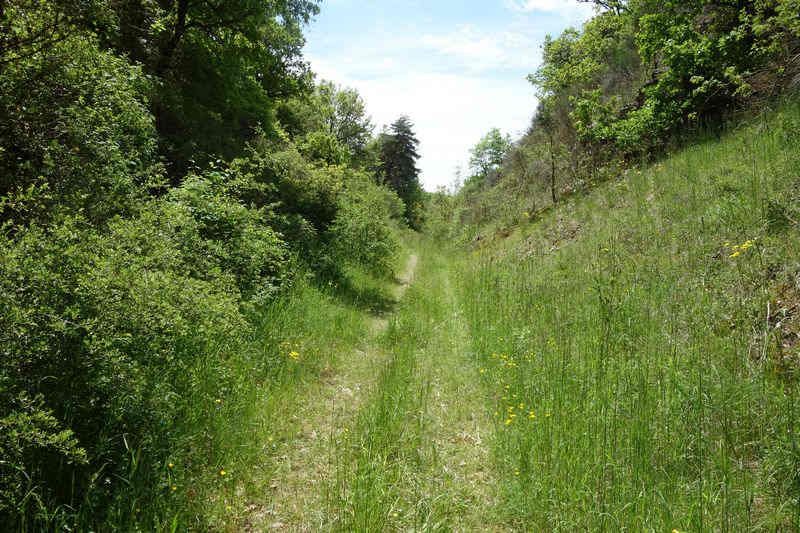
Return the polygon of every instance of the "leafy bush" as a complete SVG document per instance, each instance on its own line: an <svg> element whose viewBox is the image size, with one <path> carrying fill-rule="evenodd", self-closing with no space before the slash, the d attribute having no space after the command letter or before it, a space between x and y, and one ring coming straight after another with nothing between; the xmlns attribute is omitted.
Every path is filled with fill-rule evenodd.
<svg viewBox="0 0 800 533"><path fill-rule="evenodd" d="M404 215L405 207L401 199L392 191L372 183L368 176L360 173L354 173L349 178L347 187L340 201L339 211L329 230L329 238L336 257L341 261L357 263L377 273L385 273L390 271L393 258L398 246L395 230L398 219Z"/></svg>
<svg viewBox="0 0 800 533"><path fill-rule="evenodd" d="M228 273L234 276L239 290L244 298L264 302L271 296L288 274L285 270L286 256L285 244L274 230L267 225L267 213L265 209L250 209L225 195L227 172L210 171L204 177L190 176L181 187L172 190L169 195L170 200L187 209L196 224L197 231L202 239L202 249L192 249L182 248L182 252L194 258L198 263L190 270L194 276L203 278L209 270Z"/></svg>
<svg viewBox="0 0 800 533"><path fill-rule="evenodd" d="M344 184L342 180L342 172L329 170L337 168L325 166L319 167L308 162L293 145L287 144L272 152L252 150L249 157L233 161L230 166L228 179L235 183L240 197L245 203L260 206L273 205L277 213L287 216L299 215L309 222L317 232L323 232L335 218L338 207L338 198Z"/></svg>
<svg viewBox="0 0 800 533"><path fill-rule="evenodd" d="M139 68L100 49L89 36L70 37L45 51L5 65L0 72L0 209L0 219L22 221L37 219L51 220L64 213L81 212L91 222L100 223L119 213L131 212L140 199L143 186L158 178L154 121L147 108L147 95L151 85Z"/></svg>
<svg viewBox="0 0 800 533"><path fill-rule="evenodd" d="M309 106L309 122L298 119L291 141L272 113L279 97L300 96L307 84L306 65L300 61L300 24L317 10L315 1L291 0L254 12L247 3L231 7L236 22L198 5L188 6L191 23L185 27L177 6L115 5L101 0L57 2L14 0L0 8L0 524L6 529L101 529L162 530L166 514L198 504L176 503L170 482L182 475L196 479L221 448L241 445L218 424L221 411L202 408L231 397L229 417L239 416L258 379L269 379L284 360L269 356L270 343L254 346L252 332L261 312L301 269L320 265L319 257L362 263L372 270L387 270L395 246L394 225L405 209L399 198L354 169L372 127L356 91L337 91L337 101L326 109L338 122L336 129L322 128L321 109ZM182 473L165 470L172 461L186 465ZM219 157L248 156L227 163ZM141 506L150 519L136 514Z"/></svg>
<svg viewBox="0 0 800 533"><path fill-rule="evenodd" d="M13 462L2 467L14 475L4 475L0 484L3 513L23 512L35 500L48 509L65 503L91 513L93 520L101 520L103 508L131 478L130 450L151 466L180 447L191 398L200 391L226 391L235 386L224 353L233 354L250 329L240 308L241 292L256 299L273 292L282 276L283 244L274 232L259 223L259 215L212 193L210 182L196 177L166 199L149 203L137 218L112 220L106 233L92 229L80 216L66 219L63 223L45 228L36 226L15 236L0 236L0 351L4 363L0 369L0 404L5 414L0 423L11 431L0 443ZM136 476L157 476L139 464ZM106 482L96 483L99 470Z"/></svg>

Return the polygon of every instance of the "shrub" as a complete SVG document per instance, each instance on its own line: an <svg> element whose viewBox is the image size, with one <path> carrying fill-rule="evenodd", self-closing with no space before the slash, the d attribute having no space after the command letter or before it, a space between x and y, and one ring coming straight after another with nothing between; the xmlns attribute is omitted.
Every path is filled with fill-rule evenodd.
<svg viewBox="0 0 800 533"><path fill-rule="evenodd" d="M236 160L230 165L229 178L238 185L242 200L247 204L260 206L273 205L278 214L286 216L299 215L309 222L317 232L324 232L336 216L338 205L338 198L344 185L341 172L331 172L327 166L318 167L309 163L293 146L288 145L272 153L252 151L249 157Z"/></svg>
<svg viewBox="0 0 800 533"><path fill-rule="evenodd" d="M168 197L179 206L186 208L193 218L202 241L201 249L181 249L186 254L194 258L197 263L192 270L193 275L203 278L210 261L218 271L233 274L239 290L244 298L265 302L287 277L285 269L286 257L285 244L277 233L267 225L268 212L264 209L247 208L225 194L227 172L210 171L202 177L194 176L187 178L182 186L171 191Z"/></svg>
<svg viewBox="0 0 800 533"><path fill-rule="evenodd" d="M80 212L92 223L101 223L118 213L129 213L140 201L144 185L158 178L154 121L147 108L148 81L139 68L100 49L92 39L84 35L69 38L40 53L5 64L0 72L0 212L0 220L52 220L65 213Z"/></svg>
<svg viewBox="0 0 800 533"><path fill-rule="evenodd" d="M393 192L384 187L375 185L365 174L353 173L349 178L347 187L340 201L339 211L329 230L328 236L335 254L341 261L357 263L377 273L387 273L391 268L391 261L398 247L395 231L397 224L392 217L396 220L403 215L405 208L401 199Z"/></svg>
<svg viewBox="0 0 800 533"><path fill-rule="evenodd" d="M188 446L185 441L212 435L187 429L198 416L197 394L221 395L235 388L237 379L228 363L251 329L242 312L240 286L253 298L271 292L276 286L284 250L276 234L258 222L259 216L212 193L210 183L197 177L166 199L148 203L137 218L111 220L106 231L94 230L82 217L71 217L58 224L0 236L0 404L4 431L0 446L8 459L0 482L1 512L9 524L37 510L33 503L64 515L79 509L99 523L110 502L137 477L139 483L153 488L158 481L160 461Z"/></svg>

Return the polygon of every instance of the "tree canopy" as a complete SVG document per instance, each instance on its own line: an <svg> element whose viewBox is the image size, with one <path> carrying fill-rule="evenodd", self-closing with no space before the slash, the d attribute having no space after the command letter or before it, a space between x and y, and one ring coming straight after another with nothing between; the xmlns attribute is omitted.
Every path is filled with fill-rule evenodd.
<svg viewBox="0 0 800 533"><path fill-rule="evenodd" d="M419 181L419 170L416 165L419 155L417 151L419 143L413 130L413 124L408 116L403 115L394 122L389 129L381 134L381 179L403 199L406 205L406 215L412 227L419 227L419 205L422 191Z"/></svg>
<svg viewBox="0 0 800 533"><path fill-rule="evenodd" d="M142 63L148 73L161 80L152 101L163 152L171 163L170 172L175 177L192 165L209 161L218 156L228 158L240 155L244 142L262 133L269 137L275 135L274 108L279 99L298 94L310 86L309 69L302 57L302 26L319 11L316 0L239 0L220 2L209 0L173 0L157 2L134 0L119 4L112 24L100 29L103 40L134 61Z"/></svg>
<svg viewBox="0 0 800 533"><path fill-rule="evenodd" d="M503 136L499 129L493 127L470 151L470 168L474 176L481 181L485 180L489 176L491 172L496 172L503 164L506 154L511 146L511 142L510 135Z"/></svg>

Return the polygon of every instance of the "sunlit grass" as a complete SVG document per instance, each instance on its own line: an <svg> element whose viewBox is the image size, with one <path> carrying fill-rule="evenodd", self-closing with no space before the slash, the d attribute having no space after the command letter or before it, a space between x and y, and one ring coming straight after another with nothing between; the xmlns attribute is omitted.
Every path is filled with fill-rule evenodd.
<svg viewBox="0 0 800 533"><path fill-rule="evenodd" d="M583 197L570 200L537 224L526 227L506 247L501 243L461 262L461 291L481 377L491 397L497 435L494 458L504 474L504 505L507 523L526 530L577 530L622 529L653 531L784 530L797 527L799 489L796 412L796 349L786 347L776 315L778 288L798 284L797 192L800 158L793 141L800 111L796 103L720 139L703 141L651 167L633 170Z"/></svg>

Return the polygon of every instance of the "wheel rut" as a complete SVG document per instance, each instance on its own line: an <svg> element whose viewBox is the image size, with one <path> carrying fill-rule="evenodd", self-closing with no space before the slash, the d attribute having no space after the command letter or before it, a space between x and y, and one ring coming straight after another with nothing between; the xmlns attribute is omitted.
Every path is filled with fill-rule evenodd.
<svg viewBox="0 0 800 533"><path fill-rule="evenodd" d="M333 367L324 369L320 380L299 403L295 412L291 414L289 435L280 443L264 445L275 458L275 469L268 484L269 493L264 495L265 504L254 503L249 506L250 516L245 526L245 531L324 531L329 520L325 493L336 473L337 450L347 437L354 418L365 398L374 387L379 368L385 363L385 354L374 347L374 339L388 327L387 317L370 317L369 336L363 347L341 356ZM418 255L410 254L403 270L396 278L391 290L393 298L399 302L414 279L418 263Z"/></svg>

